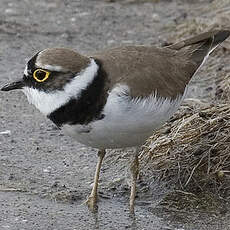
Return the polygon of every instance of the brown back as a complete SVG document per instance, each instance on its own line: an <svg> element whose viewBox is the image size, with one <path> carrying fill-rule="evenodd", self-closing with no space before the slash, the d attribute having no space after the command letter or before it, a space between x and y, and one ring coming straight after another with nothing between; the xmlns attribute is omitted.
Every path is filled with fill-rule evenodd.
<svg viewBox="0 0 230 230"><path fill-rule="evenodd" d="M130 89L130 93L132 97L144 97L154 93L158 94L160 96L173 99L184 93L185 88L196 71L203 61L205 56L219 44L225 40L230 35L230 31L226 30L215 30L198 35L165 48L150 47L144 46L133 46L121 47L112 49L92 55L95 58L101 61L102 65L108 76L108 81L111 88L118 84L127 84Z"/></svg>
<svg viewBox="0 0 230 230"><path fill-rule="evenodd" d="M185 53L176 51L166 48L161 48L142 46L129 46L125 47L115 48L102 53L98 53L92 56L101 61L104 69L107 73L110 87L113 87L117 84L127 84L130 89L131 97L144 97L154 93L158 94L160 96L170 98L175 98L179 95L183 94L185 88L194 73L198 67L196 64L189 60Z"/></svg>

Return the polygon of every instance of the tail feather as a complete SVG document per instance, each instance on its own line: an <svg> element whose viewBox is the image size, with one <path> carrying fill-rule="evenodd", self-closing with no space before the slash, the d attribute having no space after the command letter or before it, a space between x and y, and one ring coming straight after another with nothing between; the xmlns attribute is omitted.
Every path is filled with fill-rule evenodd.
<svg viewBox="0 0 230 230"><path fill-rule="evenodd" d="M196 63L199 65L203 62L204 58L210 54L217 46L230 36L230 30L217 30L213 31L207 32L191 38L185 40L174 44L170 46L167 47L175 50L179 50L185 47L190 46L189 50L191 53L191 59Z"/></svg>

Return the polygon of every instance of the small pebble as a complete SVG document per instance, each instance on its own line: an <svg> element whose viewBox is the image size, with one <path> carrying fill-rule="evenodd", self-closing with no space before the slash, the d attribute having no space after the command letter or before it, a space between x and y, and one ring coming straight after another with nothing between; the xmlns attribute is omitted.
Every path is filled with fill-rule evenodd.
<svg viewBox="0 0 230 230"><path fill-rule="evenodd" d="M7 8L6 10L5 8L5 13L8 14L13 15L17 14L17 11L16 10L11 8Z"/></svg>
<svg viewBox="0 0 230 230"><path fill-rule="evenodd" d="M46 173L50 173L51 171L51 167L49 166L45 169L43 169L43 172Z"/></svg>
<svg viewBox="0 0 230 230"><path fill-rule="evenodd" d="M1 130L0 135L11 135L11 131L9 130L4 130L6 131L2 131Z"/></svg>

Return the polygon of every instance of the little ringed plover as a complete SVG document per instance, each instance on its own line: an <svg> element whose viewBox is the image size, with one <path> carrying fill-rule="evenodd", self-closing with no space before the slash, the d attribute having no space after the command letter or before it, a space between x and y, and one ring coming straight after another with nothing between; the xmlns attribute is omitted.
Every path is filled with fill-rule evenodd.
<svg viewBox="0 0 230 230"><path fill-rule="evenodd" d="M5 85L1 90L6 91L21 89L25 94L30 102L56 125L81 143L98 149L98 161L96 169L93 188L87 203L92 210L96 207L98 180L101 166L107 148L121 148L134 146L138 149L153 132L164 124L173 114L177 110L186 94L187 85L211 52L230 35L230 30L217 30L208 32L199 35L164 48L159 48L152 46L125 46L101 51L88 56L82 55L72 50L64 48L49 48L35 54L28 62L25 68L23 78L18 81ZM132 179L130 201L130 211L134 213L134 203L136 191L136 182L139 169L137 152L134 157L131 167Z"/></svg>

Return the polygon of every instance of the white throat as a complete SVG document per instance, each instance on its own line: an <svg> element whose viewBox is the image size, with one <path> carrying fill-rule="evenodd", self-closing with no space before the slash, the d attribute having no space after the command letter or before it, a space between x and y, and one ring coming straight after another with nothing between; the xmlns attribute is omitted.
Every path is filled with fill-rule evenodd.
<svg viewBox="0 0 230 230"><path fill-rule="evenodd" d="M28 87L24 87L22 90L25 94L27 97L28 101L32 104L45 115L48 115L65 104L71 99L74 98L78 98L82 91L82 90L86 89L89 84L93 81L94 77L95 77L99 67L93 59L91 59L89 66L74 77L72 81L65 85L65 86L62 90L58 90L51 92L46 92L36 89Z"/></svg>

